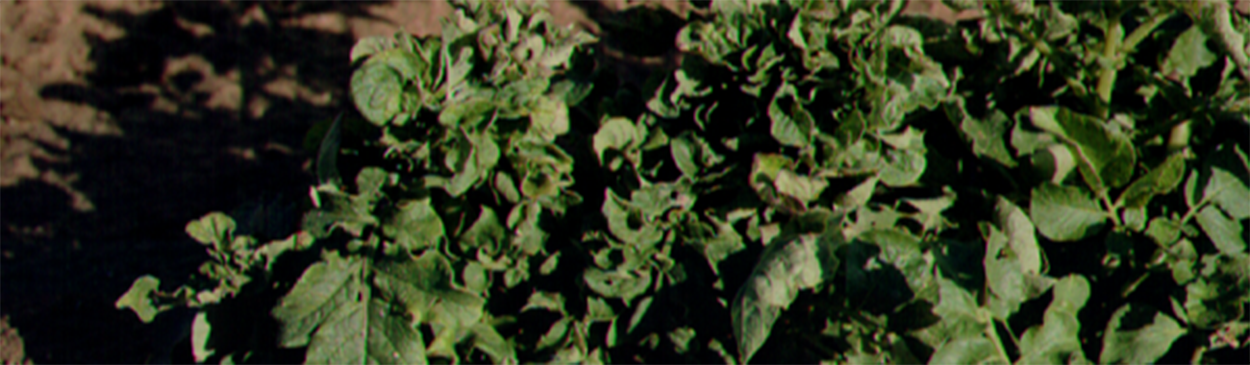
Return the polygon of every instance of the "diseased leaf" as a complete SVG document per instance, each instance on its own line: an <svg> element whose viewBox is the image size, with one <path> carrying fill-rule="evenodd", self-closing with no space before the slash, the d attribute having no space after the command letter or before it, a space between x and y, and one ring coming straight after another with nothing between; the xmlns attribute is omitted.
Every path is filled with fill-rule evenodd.
<svg viewBox="0 0 1250 365"><path fill-rule="evenodd" d="M1098 203L1091 198L1079 188L1049 184L1044 184L1033 190L1030 214L1039 231L1050 240L1057 241L1076 241L1097 233L1102 227L1106 219L1105 213L1099 208Z"/></svg>
<svg viewBox="0 0 1250 365"><path fill-rule="evenodd" d="M1152 363L1165 354L1170 348L1173 342L1187 331L1171 318L1159 312L1155 312L1152 322L1142 327L1131 330L1121 330L1121 321L1131 310L1131 304L1126 304L1114 313L1106 328L1103 338L1103 348L1098 362L1107 364L1116 363L1139 364Z"/></svg>

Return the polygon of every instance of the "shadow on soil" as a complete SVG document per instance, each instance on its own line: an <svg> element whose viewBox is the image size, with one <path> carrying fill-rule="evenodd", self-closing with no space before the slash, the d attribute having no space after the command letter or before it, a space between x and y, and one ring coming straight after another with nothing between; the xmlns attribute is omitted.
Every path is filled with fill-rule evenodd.
<svg viewBox="0 0 1250 365"><path fill-rule="evenodd" d="M351 107L343 102L351 70L347 62L354 35L280 24L330 11L348 17L370 17L363 2L324 3L318 2L270 3L168 2L158 10L137 14L88 8L87 13L122 28L127 36L112 41L89 33L94 69L83 84L50 85L40 90L42 97L89 105L109 117L123 132L117 136L99 136L62 129L57 132L71 142L68 151L47 145L43 148L68 157L66 163L42 163L40 170L78 176L74 184L95 208L85 212L73 210L71 198L61 188L30 181L3 190L4 241L2 309L24 336L29 358L37 363L141 363L169 361L168 351L185 331L188 313L165 314L152 325L144 325L130 312L113 309L113 303L137 276L149 273L167 279L166 287L174 287L194 271L205 257L202 249L182 233L186 222L212 211L231 211L260 201L298 203L311 179L304 168L303 137L309 125ZM276 223L273 232L290 231L297 215L291 214ZM252 113L263 104L268 104L263 113Z"/></svg>

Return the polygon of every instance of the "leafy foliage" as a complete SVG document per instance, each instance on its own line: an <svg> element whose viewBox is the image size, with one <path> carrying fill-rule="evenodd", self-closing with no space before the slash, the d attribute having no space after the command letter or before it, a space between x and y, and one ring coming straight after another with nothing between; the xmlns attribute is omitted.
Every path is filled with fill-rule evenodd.
<svg viewBox="0 0 1250 365"><path fill-rule="evenodd" d="M143 277L117 302L146 320L179 304L215 313L233 300L274 295L260 312L279 323L273 343L300 351L308 363L541 362L766 362L1041 363L1229 361L1230 350L1245 347L1250 306L1250 161L1247 157L1250 107L1250 21L1223 2L950 2L985 16L953 25L901 14L903 1L716 1L687 18L674 43L684 55L680 67L639 92L621 87L592 51L593 36L554 26L540 4L459 0L440 37L363 38L351 51L353 100L362 118L345 117L309 137L321 143L312 205L299 235L266 244L234 235L233 219L214 213L188 226L188 234L214 254L198 282L164 295L156 278ZM264 348L231 348L204 336L230 328L229 315L196 321L196 360L265 361ZM289 259L297 274L281 271Z"/></svg>

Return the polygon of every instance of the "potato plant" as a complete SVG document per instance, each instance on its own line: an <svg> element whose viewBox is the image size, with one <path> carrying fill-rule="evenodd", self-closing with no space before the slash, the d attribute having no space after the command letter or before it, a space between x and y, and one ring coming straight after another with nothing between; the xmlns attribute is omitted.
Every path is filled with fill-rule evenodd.
<svg viewBox="0 0 1250 365"><path fill-rule="evenodd" d="M683 55L681 66L640 90L623 86L594 53L594 36L554 25L540 3L457 0L440 36L365 38L352 49L351 93L358 112L315 127L309 137L318 147L317 178L301 230L286 240L262 243L241 232L229 216L216 212L188 225L187 232L213 254L194 281L171 292L161 291L156 277L143 277L116 303L147 320L176 305L199 309L190 342L197 362L407 363L627 362L740 363L1054 363L1245 362L1250 306L1250 157L1250 19L1222 1L947 1L955 9L979 9L985 16L955 24L902 15L903 1L715 1L689 17L674 41Z"/></svg>

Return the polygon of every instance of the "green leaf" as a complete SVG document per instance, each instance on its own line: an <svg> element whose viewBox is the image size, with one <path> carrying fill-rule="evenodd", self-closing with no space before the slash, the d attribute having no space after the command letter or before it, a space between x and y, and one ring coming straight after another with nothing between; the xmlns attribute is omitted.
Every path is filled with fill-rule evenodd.
<svg viewBox="0 0 1250 365"><path fill-rule="evenodd" d="M1145 207L1153 196L1166 194L1177 188L1182 180L1185 164L1183 155L1178 153L1170 156L1160 165L1129 185L1120 196L1118 205L1131 208ZM1250 195L1245 198L1250 201ZM1250 202L1246 205L1250 209Z"/></svg>
<svg viewBox="0 0 1250 365"><path fill-rule="evenodd" d="M1007 234L1012 254L1020 265L1020 269L1024 274L1033 275L1041 273L1041 251L1035 236L1035 226L1023 210L1004 198L999 197L996 208L997 216L996 224Z"/></svg>
<svg viewBox="0 0 1250 365"><path fill-rule="evenodd" d="M559 292L549 292L535 291L529 298L526 305L520 310L523 312L535 309L543 309L558 313L564 313L564 298Z"/></svg>
<svg viewBox="0 0 1250 365"><path fill-rule="evenodd" d="M646 292L651 283L652 277L649 270L641 270L634 272L617 270L607 271L594 268L587 268L583 275L583 279L587 286L595 292L607 298L621 298L628 302L633 298Z"/></svg>
<svg viewBox="0 0 1250 365"><path fill-rule="evenodd" d="M848 209L852 209L863 206L870 200L874 192L879 179L876 175L874 175L865 180L837 198L836 204L841 208ZM923 209L921 209L923 214L926 214ZM917 206L918 210L921 207ZM925 228L928 229L928 224Z"/></svg>
<svg viewBox="0 0 1250 365"><path fill-rule="evenodd" d="M1023 333L1019 342L1020 356L1016 363L1022 364L1045 363L1061 363L1088 362L1083 354L1079 335L1080 327L1078 313L1090 297L1090 286L1082 276L1071 275L1057 281L1054 286L1054 296L1050 305L1045 312L1042 324L1030 328Z"/></svg>
<svg viewBox="0 0 1250 365"><path fill-rule="evenodd" d="M291 290L273 311L273 316L282 323L280 344L285 347L308 346L306 363L401 363L426 362L426 356L421 335L403 316L390 315L389 304L376 296L366 280L367 261L360 258L342 258L332 252L324 256L324 261L310 266Z"/></svg>
<svg viewBox="0 0 1250 365"><path fill-rule="evenodd" d="M654 297L648 296L640 300L637 304L630 318L629 325L627 328L626 333L633 333L634 330L648 312L653 301ZM629 303L629 300L625 301Z"/></svg>
<svg viewBox="0 0 1250 365"><path fill-rule="evenodd" d="M569 122L568 107L563 100L547 98L539 98L538 103L534 108L530 117L532 126L543 139L549 142L554 141L556 137L560 136L568 132L569 128Z"/></svg>
<svg viewBox="0 0 1250 365"><path fill-rule="evenodd" d="M206 312L200 311L194 318L191 330L191 340L193 357L197 363L203 363L208 358L213 355L215 351L209 348L208 341L210 337L211 329L211 325L208 321Z"/></svg>
<svg viewBox="0 0 1250 365"><path fill-rule="evenodd" d="M115 306L118 310L129 308L145 323L150 323L161 310L154 305L151 295L159 289L159 279L150 275L146 275L135 280L130 289L115 302Z"/></svg>
<svg viewBox="0 0 1250 365"><path fill-rule="evenodd" d="M948 107L948 113L962 114L960 129L964 134L973 144L973 152L981 156L987 157L1009 168L1015 167L1016 163L1012 158L1004 139L1007 134L1011 122L1005 113L998 109L994 109L992 113L984 120L972 117L961 110L952 111L953 107Z"/></svg>
<svg viewBox="0 0 1250 365"><path fill-rule="evenodd" d="M803 203L808 203L816 200L828 185L828 181L823 178L804 176L796 174L788 170L779 170L775 179L774 184L778 192L794 198Z"/></svg>
<svg viewBox="0 0 1250 365"><path fill-rule="evenodd" d="M460 244L463 251L470 252L475 248L485 247L490 254L498 251L500 247L500 243L505 241L507 233L493 209L486 206L481 206L482 210L478 217L471 227L462 234L460 238Z"/></svg>
<svg viewBox="0 0 1250 365"><path fill-rule="evenodd" d="M684 354L689 350L689 346L692 340L694 340L696 333L694 329L689 327L682 327L672 331L668 335L669 338L675 346L675 351L679 354Z"/></svg>
<svg viewBox="0 0 1250 365"><path fill-rule="evenodd" d="M445 229L442 221L431 205L430 198L409 200L400 204L397 211L391 219L382 226L384 234L394 239L396 245L410 251L436 245L443 238Z"/></svg>
<svg viewBox="0 0 1250 365"><path fill-rule="evenodd" d="M811 141L814 124L811 115L797 101L792 103L789 112L782 107L780 102L783 97L793 96L793 86L786 85L781 87L779 92L774 97L768 108L768 114L772 123L770 131L773 137L782 145L796 147L806 147Z"/></svg>
<svg viewBox="0 0 1250 365"><path fill-rule="evenodd" d="M561 252L557 252L546 259L539 269L539 273L542 275L549 275L554 272L557 267L559 261L560 253Z"/></svg>
<svg viewBox="0 0 1250 365"><path fill-rule="evenodd" d="M402 90L400 75L392 68L383 64L367 64L354 72L350 83L353 100L357 108L367 120L376 125L382 126L388 123L400 110L400 102Z"/></svg>
<svg viewBox="0 0 1250 365"><path fill-rule="evenodd" d="M555 322L551 327L540 339L535 349L546 349L558 345L560 341L564 339L572 319L571 317L564 317Z"/></svg>
<svg viewBox="0 0 1250 365"><path fill-rule="evenodd" d="M1168 53L1167 57L1159 68L1164 75L1170 75L1174 74L1186 79L1196 74L1199 70L1212 64L1218 59L1217 55L1209 50L1206 44L1208 38L1199 25L1193 25L1176 39Z"/></svg>
<svg viewBox="0 0 1250 365"><path fill-rule="evenodd" d="M365 37L357 41L350 51L350 60L353 64L360 59L371 55L394 47L394 41L386 37Z"/></svg>
<svg viewBox="0 0 1250 365"><path fill-rule="evenodd" d="M1156 217L1150 221L1145 233L1149 237L1157 243L1165 247L1169 247L1179 239L1181 230L1182 224L1174 219L1161 217Z"/></svg>
<svg viewBox="0 0 1250 365"><path fill-rule="evenodd" d="M819 257L818 252L823 244L816 236L806 235L771 244L765 251L746 282L737 293L731 309L734 336L738 343L740 362L746 363L764 343L767 339L774 323L780 315L797 297L800 290L813 288L822 282L825 268Z"/></svg>
<svg viewBox="0 0 1250 365"><path fill-rule="evenodd" d="M1113 314L1111 319L1106 328L1103 338L1103 348L1098 361L1105 364L1117 363L1139 364L1152 363L1169 351L1173 342L1187 331L1174 320L1162 313L1151 310L1155 314L1151 323L1133 330L1121 330L1121 322L1131 309L1131 304L1126 304Z"/></svg>
<svg viewBox="0 0 1250 365"><path fill-rule="evenodd" d="M700 170L700 164L697 163L695 158L696 154L695 150L696 146L692 143L688 135L683 135L670 140L670 150L674 161L683 175L692 178L698 178Z"/></svg>
<svg viewBox="0 0 1250 365"><path fill-rule="evenodd" d="M1247 240L1243 234L1243 228L1240 223L1226 216L1222 211L1214 206L1208 205L1199 211L1196 217L1199 225L1211 240L1214 245L1223 253L1229 254L1240 253L1246 251Z"/></svg>
<svg viewBox="0 0 1250 365"><path fill-rule="evenodd" d="M1094 117L1077 113L1063 107L1032 107L1029 112L1033 122L1037 127L1061 137L1070 145L1078 161L1078 166L1083 177L1092 190L1102 195L1106 190L1122 186L1132 177L1136 156L1131 140L1122 132L1109 128L1107 123Z"/></svg>
<svg viewBox="0 0 1250 365"><path fill-rule="evenodd" d="M185 230L187 234L202 244L209 246L218 251L228 251L233 238L233 233L236 228L234 220L229 216L219 212L213 212L195 221L188 223Z"/></svg>
<svg viewBox="0 0 1250 365"><path fill-rule="evenodd" d="M1008 361L1000 356L993 343L983 337L964 337L947 342L936 348L928 363L932 365L953 364L978 364L1007 363Z"/></svg>
<svg viewBox="0 0 1250 365"><path fill-rule="evenodd" d="M887 186L896 187L910 186L918 182L926 169L927 161L925 157L925 151L922 149L909 149L907 150L890 150L887 155L887 162L879 173L880 181Z"/></svg>
<svg viewBox="0 0 1250 365"><path fill-rule="evenodd" d="M1055 241L1074 241L1086 238L1100 231L1107 217L1104 211L1100 209L1097 202L1090 197L1081 188L1049 184L1045 184L1033 189L1030 214L1041 233L1049 239Z"/></svg>
<svg viewBox="0 0 1250 365"><path fill-rule="evenodd" d="M632 122L625 118L618 117L607 120L595 135L593 139L593 147L601 163L607 163L603 159L603 153L608 150L624 151L637 146L644 140L644 133L638 130Z"/></svg>
<svg viewBox="0 0 1250 365"><path fill-rule="evenodd" d="M1250 188L1234 175L1225 170L1213 167L1210 179L1204 191L1204 195L1235 219L1240 220L1250 218Z"/></svg>

